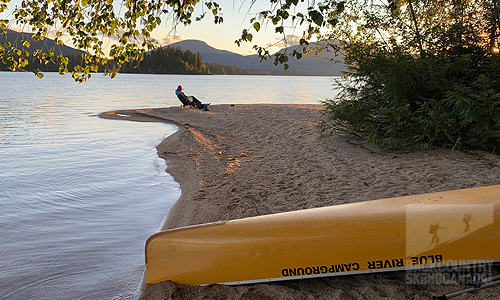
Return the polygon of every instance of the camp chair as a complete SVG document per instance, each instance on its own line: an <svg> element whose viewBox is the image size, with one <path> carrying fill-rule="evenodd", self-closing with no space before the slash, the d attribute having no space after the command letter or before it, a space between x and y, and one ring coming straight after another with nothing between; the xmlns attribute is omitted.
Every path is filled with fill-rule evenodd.
<svg viewBox="0 0 500 300"><path fill-rule="evenodd" d="M192 100L191 105L199 109L203 109L204 108L204 104L202 104L202 102L198 100L195 96L190 96L191 100Z"/></svg>
<svg viewBox="0 0 500 300"><path fill-rule="evenodd" d="M190 106L191 104L189 100L190 99L186 99L188 98L182 94L178 94L177 96L183 105L184 106Z"/></svg>

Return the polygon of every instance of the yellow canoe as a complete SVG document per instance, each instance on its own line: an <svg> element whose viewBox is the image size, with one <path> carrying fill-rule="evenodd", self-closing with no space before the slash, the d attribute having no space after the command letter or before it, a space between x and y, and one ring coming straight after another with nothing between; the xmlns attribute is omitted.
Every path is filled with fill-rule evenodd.
<svg viewBox="0 0 500 300"><path fill-rule="evenodd" d="M166 280L189 285L200 285L217 283L226 284L241 284L316 277L402 270L430 266L493 262L500 261L500 185L386 199L303 210L186 227L160 232L151 236L147 241L145 250L147 283L155 283Z"/></svg>

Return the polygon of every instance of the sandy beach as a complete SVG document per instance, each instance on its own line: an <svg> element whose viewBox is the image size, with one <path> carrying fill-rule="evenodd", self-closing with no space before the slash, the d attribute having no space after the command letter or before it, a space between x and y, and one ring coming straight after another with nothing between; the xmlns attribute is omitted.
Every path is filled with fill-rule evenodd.
<svg viewBox="0 0 500 300"><path fill-rule="evenodd" d="M322 105L212 105L210 111L177 107L130 110L103 113L103 117L143 121L158 121L176 124L180 129L157 146L159 156L167 160L168 170L181 185L182 195L163 224L162 229L310 208L409 195L500 184L500 156L480 151L461 152L439 149L418 149L414 151L382 151L365 143L359 138L340 132L322 137L315 127L322 116ZM169 282L142 285L142 299L431 299L436 296L460 290L464 286L452 285L415 285L406 283L404 271L392 273L334 277L241 286L226 286L216 285L200 287L187 286ZM459 299L498 299L500 287L495 287Z"/></svg>

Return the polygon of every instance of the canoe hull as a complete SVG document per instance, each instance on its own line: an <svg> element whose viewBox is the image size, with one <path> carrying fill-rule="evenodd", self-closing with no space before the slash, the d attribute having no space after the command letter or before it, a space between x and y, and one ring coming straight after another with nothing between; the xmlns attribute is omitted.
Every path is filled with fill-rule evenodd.
<svg viewBox="0 0 500 300"><path fill-rule="evenodd" d="M370 201L304 210L180 228L158 233L150 237L146 243L146 277L148 284L167 280L190 285L200 285L217 283L228 284L238 284L376 272L392 271L439 265L447 265L496 261L500 259L500 186L485 187Z"/></svg>

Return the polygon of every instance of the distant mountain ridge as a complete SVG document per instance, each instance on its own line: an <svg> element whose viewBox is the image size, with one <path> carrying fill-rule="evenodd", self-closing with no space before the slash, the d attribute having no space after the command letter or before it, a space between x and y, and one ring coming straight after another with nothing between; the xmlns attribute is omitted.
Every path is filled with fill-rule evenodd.
<svg viewBox="0 0 500 300"><path fill-rule="evenodd" d="M200 40L185 40L168 46L179 47L183 50L189 50L194 53L200 53L204 63L216 63L229 66L234 66L251 71L250 74L294 75L335 76L340 76L346 68L342 62L336 62L331 59L340 61L340 58L334 57L332 53L327 53L323 54L318 57L310 56L304 56L299 60L290 59L288 63L290 68L285 72L283 65L274 66L273 62L269 60L262 61L257 55L252 55L246 56L225 50L217 49ZM71 55L84 53L85 52L68 46L56 44L50 37L40 41L33 41L31 37L32 33L24 33L11 30L7 30L6 34L0 33L0 42L7 41L11 42L12 46L33 53L34 49L42 49L43 53L54 47L55 55ZM292 46L279 51L286 51L290 54L296 46ZM29 41L31 47L27 48L22 45L22 41ZM0 64L0 69L6 68Z"/></svg>
<svg viewBox="0 0 500 300"><path fill-rule="evenodd" d="M253 70L269 70L273 74L287 75L285 74L295 75L337 76L339 76L346 68L339 57L335 57L332 52L323 54L318 57L310 56L304 56L299 60L294 60L290 59L288 63L290 67L287 71L283 72L283 65L276 66L269 60L261 62L258 55L253 55L245 56L225 50L220 50L212 47L200 40L186 40L174 43L168 46L175 47L180 47L184 50L189 50L194 53L199 52L203 58L203 62L216 63L235 66L246 69ZM282 50L291 53L296 46L292 46Z"/></svg>
<svg viewBox="0 0 500 300"><path fill-rule="evenodd" d="M44 40L34 41L32 38L32 33L17 32L17 31L7 29L7 33L3 34L0 30L0 42L7 41L11 43L13 47L27 51L33 53L35 49L40 49L44 52L46 52L53 48L56 55L82 54L85 52L68 46L57 44L52 39L48 38L42 39ZM22 41L28 41L31 47L27 48L22 45Z"/></svg>

